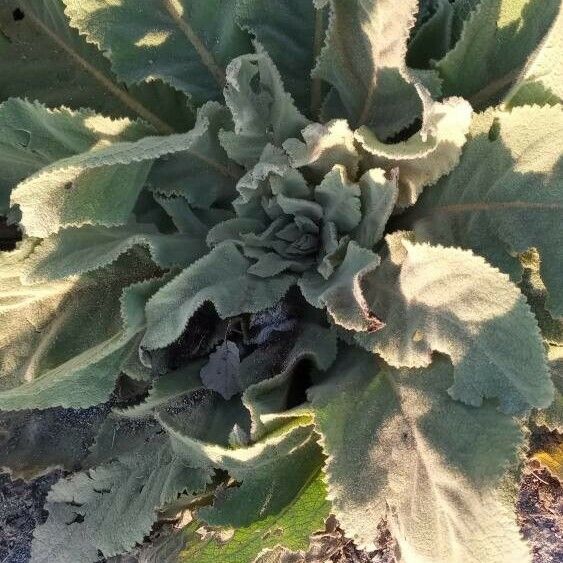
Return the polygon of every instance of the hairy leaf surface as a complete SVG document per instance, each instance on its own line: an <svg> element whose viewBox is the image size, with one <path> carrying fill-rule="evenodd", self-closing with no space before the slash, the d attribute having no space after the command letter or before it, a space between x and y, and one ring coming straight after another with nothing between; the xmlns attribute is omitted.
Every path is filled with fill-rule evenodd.
<svg viewBox="0 0 563 563"><path fill-rule="evenodd" d="M357 176L360 156L355 146L353 132L345 119L332 120L325 124L313 123L304 128L301 132L304 142L297 138L291 138L283 143L283 147L289 156L293 167L300 168L305 168L306 172L319 182L337 165L343 166L351 179Z"/></svg>
<svg viewBox="0 0 563 563"><path fill-rule="evenodd" d="M46 505L49 515L46 522L35 530L31 561L39 563L56 560L62 563L89 563L98 559L100 550L106 558L121 553L142 542L156 518L156 511L175 499L178 494L185 490L189 493L203 490L207 479L205 472L190 468L172 452L166 437L154 434L147 440L142 440L140 448L107 463L60 481L54 486L48 496Z"/></svg>
<svg viewBox="0 0 563 563"><path fill-rule="evenodd" d="M103 0L63 0L72 26L76 27L90 42L95 44L112 61L112 68L119 78L130 84L157 78L190 95L195 105L218 99L225 82L225 68L230 60L250 50L248 35L236 25L235 2L224 2L213 0L203 3L197 0L149 0L141 3L136 0L126 0L108 3Z"/></svg>
<svg viewBox="0 0 563 563"><path fill-rule="evenodd" d="M559 98L561 2L552 0L5 0L0 7L0 406L0 466L28 478L60 466L67 472L46 499L46 522L36 527L31 562L89 562L133 558L148 562L175 559L188 540L180 560L273 563L298 558L331 511L357 546L374 551L388 528L405 562L500 563L531 560L515 521L517 471L523 450L522 416L551 430L561 430L561 351L563 323L561 234L563 113ZM317 558L333 534L316 537L306 559ZM542 462L558 472L561 455L544 449ZM174 533L193 518L185 534Z"/></svg>
<svg viewBox="0 0 563 563"><path fill-rule="evenodd" d="M150 129L127 119L116 121L99 117L89 110L74 112L65 109L59 110L50 110L37 102L33 103L16 99L10 99L0 105L0 212L5 214L7 210L11 191L20 181L35 173L42 168L60 159L69 157L103 142L113 142L116 138L135 139L140 135L149 133Z"/></svg>
<svg viewBox="0 0 563 563"><path fill-rule="evenodd" d="M285 509L318 472L322 463L321 451L311 427L296 419L288 423L275 433L267 436L251 446L236 449L231 452L224 452L218 460L218 464L229 472L234 479L242 483L239 487L227 489L219 494L212 507L200 510L199 514L202 519L212 525L241 527L267 516L277 514Z"/></svg>
<svg viewBox="0 0 563 563"><path fill-rule="evenodd" d="M0 85L0 101L13 96L41 101L49 107L66 106L76 110L87 107L107 115L141 117L163 133L189 129L193 124L193 113L184 94L159 81L134 85L127 88L119 83L111 71L109 61L73 29L69 26L62 0L5 0L0 8L0 27L5 31L9 41L8 47L0 54L0 69L3 79ZM23 19L14 21L13 14L17 8L23 15Z"/></svg>
<svg viewBox="0 0 563 563"><path fill-rule="evenodd" d="M207 114L217 108L213 107L206 111L201 111L195 128L187 133L164 136L145 136L137 140L129 141L125 138L111 139L112 128L122 129L124 125L93 116L90 123L86 118L84 125L103 135L96 145L92 145L88 151L55 162L23 181L12 194L13 202L19 204L25 216L23 223L28 233L34 236L44 236L65 226L93 223L109 226L125 223L146 180L153 160L165 155L187 151L197 154L197 145L205 135L210 124ZM36 193L41 185L40 198ZM204 157L208 165L213 163Z"/></svg>
<svg viewBox="0 0 563 563"><path fill-rule="evenodd" d="M260 349L245 358L241 364L241 379L248 386L243 395L242 399L251 416L251 437L255 440L260 438L280 424L280 418L275 415L284 411L287 407L291 391L291 384L295 381L299 385L307 375L304 363L309 361L317 370L326 371L337 358L337 340L335 331L311 323L303 323L281 365L278 356L280 346L273 350L271 344L268 350ZM300 416L297 412L295 416Z"/></svg>
<svg viewBox="0 0 563 563"><path fill-rule="evenodd" d="M285 90L280 74L269 56L260 46L256 45L257 55L245 55L233 60L227 68L227 83L224 94L226 103L232 113L234 124L234 131L224 131L220 136L221 142L229 157L248 168L257 163L266 145L271 144L280 147L286 139L298 136L300 132L309 122L297 109L291 96Z"/></svg>
<svg viewBox="0 0 563 563"><path fill-rule="evenodd" d="M368 335L358 334L355 339L369 350L378 353L391 365L398 367L420 367L430 365L433 351L449 354L454 366L454 382L449 391L452 397L474 406L482 405L483 398L498 398L502 410L510 413L522 411L531 406L547 407L553 399L553 385L549 377L545 354L536 321L523 296L506 276L469 251L411 243L403 232L387 236L389 254L380 267L363 277L362 286L369 309L386 324L381 330Z"/></svg>
<svg viewBox="0 0 563 563"><path fill-rule="evenodd" d="M269 279L260 278L247 273L250 263L232 243L224 243L185 270L159 291L155 295L147 304L147 328L142 345L149 349L161 348L176 340L181 334L192 315L207 301L211 301L220 316L224 318L237 315L244 312L255 312L273 305L282 298L294 282L294 276L285 274Z"/></svg>
<svg viewBox="0 0 563 563"><path fill-rule="evenodd" d="M467 143L459 165L452 173L423 195L415 215L421 218L415 224L414 229L418 236L431 242L470 248L510 275L516 281L520 279L521 267L516 255L535 247L540 255L540 272L548 291L547 308L556 316L563 316L563 279L560 271L563 243L560 221L563 205L563 173L560 147L563 140L563 110L561 106L543 107L532 106L515 108L510 112L491 110L475 116Z"/></svg>
<svg viewBox="0 0 563 563"><path fill-rule="evenodd" d="M426 369L400 370L379 366L371 354L351 349L342 355L329 372L327 380L309 390L327 461L326 469L329 493L335 515L348 533L364 548L374 549L378 523L386 517L406 561L499 562L507 560L528 560L527 549L520 537L513 512L502 504L496 491L505 462L514 460L523 437L515 421L499 412L492 403L476 409L451 400L446 391L452 382L452 368L442 357Z"/></svg>
<svg viewBox="0 0 563 563"><path fill-rule="evenodd" d="M371 154L370 165L387 169L398 168L399 192L397 202L398 206L403 207L414 204L425 187L434 184L443 176L451 172L458 163L471 121L472 107L462 98L449 98L441 102L433 102L428 93L419 89L424 108L422 129L405 141L391 145L380 142L368 127L363 126L354 134L364 150Z"/></svg>
<svg viewBox="0 0 563 563"><path fill-rule="evenodd" d="M243 561L253 561L258 554L280 545L292 550L306 549L309 544L309 535L323 528L324 521L328 516L330 508L326 496L326 488L320 471L295 497L291 502L278 513L259 520L247 526L237 528L231 538L223 542L214 537L203 539L192 533L187 536L188 545L181 555L180 560L191 563L213 563L220 561L227 563L239 563Z"/></svg>
<svg viewBox="0 0 563 563"><path fill-rule="evenodd" d="M320 106L322 91L320 81L311 81L311 73L323 43L327 24L327 10L315 9L313 1L291 0L237 0L237 17L240 25L250 31L267 51L281 74L285 87L292 96L300 110L306 115L312 114L315 118Z"/></svg>
<svg viewBox="0 0 563 563"><path fill-rule="evenodd" d="M371 128L380 139L385 139L411 124L421 111L420 101L417 93L407 77L405 64L406 42L414 20L417 4L416 0L406 0L398 4L390 0L330 0L331 12L326 42L312 76L323 79L334 87L324 104L323 112L325 118L346 117L354 128L365 125Z"/></svg>
<svg viewBox="0 0 563 563"><path fill-rule="evenodd" d="M543 105L548 104L553 105L563 103L563 7L561 7L549 31L533 54L529 57L523 72L506 97L506 102L509 107L531 104Z"/></svg>
<svg viewBox="0 0 563 563"><path fill-rule="evenodd" d="M351 241L346 250L345 256L336 273L326 280L322 275L315 271L306 272L299 281L299 286L308 302L319 308L326 308L334 321L338 324L349 330L363 331L372 329L379 325L378 321L370 312L370 307L366 302L361 290L361 281L367 273L377 268L379 261L379 256L367 249L361 247Z"/></svg>
<svg viewBox="0 0 563 563"><path fill-rule="evenodd" d="M2 438L0 445L0 466L3 471L9 471L12 477L27 479L33 479L59 467L71 472L83 461L96 434L109 409L106 404L86 409L70 409L56 408L41 410L25 410L18 412L0 412L0 434Z"/></svg>
<svg viewBox="0 0 563 563"><path fill-rule="evenodd" d="M394 169L387 175L382 169L374 168L363 174L359 181L362 216L359 224L352 234L353 239L361 246L371 249L380 241L383 236L386 224L394 209L397 201L399 192L398 185L398 170Z"/></svg>
<svg viewBox="0 0 563 563"><path fill-rule="evenodd" d="M44 239L26 262L25 282L31 283L61 279L98 269L112 263L136 246L146 247L153 261L160 267L169 268L174 266L185 267L206 253L207 248L203 239L176 234L162 234L152 225L131 224L127 226L108 228L96 226L70 227Z"/></svg>
<svg viewBox="0 0 563 563"><path fill-rule="evenodd" d="M219 141L219 131L232 127L232 119L227 109L216 102L210 102L198 109L196 124L190 135L190 143L178 151L166 155L156 161L148 177L148 183L158 194L182 196L192 205L198 208L209 208L214 202L223 205L231 201L235 193L234 186L240 174L237 166L229 160Z"/></svg>
<svg viewBox="0 0 563 563"><path fill-rule="evenodd" d="M560 8L560 0L482 0L465 23L460 39L454 48L438 63L437 68L443 81L443 94L448 95L460 95L469 100L475 108L481 109L499 102L524 66L527 58L536 48L554 20Z"/></svg>
<svg viewBox="0 0 563 563"><path fill-rule="evenodd" d="M406 59L409 66L416 68L431 68L432 63L443 58L449 50L452 37L452 29L455 12L455 3L445 0L438 0L429 4L436 9L429 15L420 12L425 12L423 4L421 5L418 16L419 20L424 16L424 20L417 28L413 34L408 46L408 51Z"/></svg>
<svg viewBox="0 0 563 563"><path fill-rule="evenodd" d="M106 401L113 390L123 361L128 357L130 340L144 327L144 303L160 284L158 278L127 287L152 272L147 262L128 254L107 268L96 273L63 281L49 281L24 286L19 279L25 256L30 250L28 243L12 253L3 254L2 306L0 312L3 324L1 361L2 371L0 407L5 410L15 410L61 406L81 408ZM81 330L87 325L91 328L87 331Z"/></svg>

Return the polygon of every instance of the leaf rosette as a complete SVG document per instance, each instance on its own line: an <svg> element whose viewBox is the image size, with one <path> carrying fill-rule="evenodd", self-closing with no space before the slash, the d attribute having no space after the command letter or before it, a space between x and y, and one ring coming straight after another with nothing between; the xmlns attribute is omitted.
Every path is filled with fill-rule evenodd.
<svg viewBox="0 0 563 563"><path fill-rule="evenodd" d="M48 520L35 531L31 561L91 562L121 554L141 544L155 522L188 512L196 518L179 542L176 533L153 540L147 560L223 561L270 560L282 545L300 551L332 511L361 548L373 549L379 522L386 521L406 561L496 562L529 558L514 519L511 475L523 447L522 420L529 416L555 430L561 429L561 239L563 110L559 75L561 14L553 0L543 10L535 0L404 0L208 0L41 0L21 3L23 22L0 9L0 70L10 78L0 85L0 209L24 240L0 255L0 424L2 466L27 479L61 465L71 473L53 487L47 499ZM51 89L37 61L41 52L67 85L66 92ZM73 423L82 417L93 422L88 428ZM56 424L57 435L36 427ZM49 57L53 45L65 56ZM37 448L23 443L32 434ZM543 462L555 468L548 451Z"/></svg>

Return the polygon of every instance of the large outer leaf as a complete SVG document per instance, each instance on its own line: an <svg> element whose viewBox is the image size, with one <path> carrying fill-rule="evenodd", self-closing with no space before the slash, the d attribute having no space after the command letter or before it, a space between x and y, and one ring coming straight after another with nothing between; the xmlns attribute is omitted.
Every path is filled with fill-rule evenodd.
<svg viewBox="0 0 563 563"><path fill-rule="evenodd" d="M405 0L399 3L393 0L330 0L331 14L326 42L313 75L327 81L334 87L324 107L325 118L336 117L346 117L354 128L363 125L371 127L379 138L384 139L396 133L412 122L420 112L421 108L417 93L406 77L405 59L407 38L414 22L417 5L416 0Z"/></svg>
<svg viewBox="0 0 563 563"><path fill-rule="evenodd" d="M218 491L214 505L198 511L201 518L210 524L225 526L246 526L271 514L277 514L292 501L306 483L320 468L323 459L312 427L310 413L304 412L301 416L279 415L282 423L277 425L278 429L252 445L234 448L230 446L234 431L247 428L247 422L240 418L244 411L239 400L224 401L216 394L207 392L189 397L158 409L157 418L172 440L173 449L192 466L206 469L219 468L227 471L241 486Z"/></svg>
<svg viewBox="0 0 563 563"><path fill-rule="evenodd" d="M176 340L182 333L189 319L207 301L211 301L222 319L243 313L259 311L273 305L282 298L295 281L292 275L282 275L264 280L247 273L251 262L242 255L232 243L225 243L218 246L207 255L186 269L158 292L147 304L147 316L148 324L142 345L148 349L162 348Z"/></svg>
<svg viewBox="0 0 563 563"><path fill-rule="evenodd" d="M224 2L220 0L123 0L109 3L103 0L63 0L72 25L85 35L88 41L97 45L112 62L112 68L119 78L129 84L157 78L190 95L196 105L219 98L225 82L225 67L231 59L250 50L249 36L236 25L235 2Z"/></svg>
<svg viewBox="0 0 563 563"><path fill-rule="evenodd" d="M507 95L506 100L507 105L511 107L528 104L538 104L538 105L563 103L563 4L551 28L536 51L531 55L521 76Z"/></svg>
<svg viewBox="0 0 563 563"><path fill-rule="evenodd" d="M505 465L516 460L516 451L523 441L517 422L498 412L496 405L488 403L477 409L452 401L446 392L452 381L452 368L442 357L426 369L410 370L379 369L373 355L350 348L330 370L328 379L309 391L324 450L328 457L326 469L330 499L336 516L346 531L364 548L373 549L379 522L386 517L406 563L445 561L453 563L502 563L506 561L529 561L527 549L520 537L514 512L502 504L496 490Z"/></svg>
<svg viewBox="0 0 563 563"><path fill-rule="evenodd" d="M19 203L24 213L23 224L29 234L42 235L57 229L61 222L78 222L86 220L117 221L126 219L131 211L148 170L146 163L140 162L128 167L118 166L88 172L78 178L81 169L75 167L65 174L54 163L62 160L72 166L78 154L86 151L106 153L109 147L122 141L128 144L151 132L151 128L139 122L133 122L128 119L114 120L97 115L90 110L71 111L66 109L50 110L41 104L12 99L0 105L0 119L6 152L1 157L7 161L2 168L2 183L9 188L16 182L29 174L36 173L12 192L13 203ZM120 191L112 197L100 197L98 190L107 190L107 184L118 179L123 182ZM93 190L98 196L95 201L91 201ZM91 205L83 209L87 200Z"/></svg>
<svg viewBox="0 0 563 563"><path fill-rule="evenodd" d="M293 501L300 491L319 470L322 464L322 454L311 426L298 426L299 422L292 421L277 432L275 436L268 436L255 444L245 448L239 448L224 454L218 462L219 466L227 470L234 479L241 483L240 487L230 489L222 493L215 501L213 506L199 511L199 516L205 521L213 525L225 525L237 527L246 526L269 515L277 514Z"/></svg>
<svg viewBox="0 0 563 563"><path fill-rule="evenodd" d="M24 257L29 254L31 243L27 242L14 252L2 254L1 299L0 316L3 328L1 339L0 370L2 374L0 400L0 409L14 410L60 406L73 407L85 407L106 401L113 390L122 364L129 352L130 340L144 327L144 302L158 288L159 280L152 280L131 286L122 294L124 287L157 271L143 255L128 254L104 270L65 281L53 281L23 286L19 280L25 266Z"/></svg>
<svg viewBox="0 0 563 563"><path fill-rule="evenodd" d="M539 251L541 276L548 290L547 308L556 316L563 316L563 278L561 274L563 231L560 224L563 207L563 172L560 148L563 142L563 110L561 106L539 108L539 106L515 108L510 112L491 110L475 116L459 166L446 178L424 193L415 212L420 219L414 227L418 237L437 243L471 248L518 281L521 273L521 267L516 255L534 247Z"/></svg>
<svg viewBox="0 0 563 563"><path fill-rule="evenodd" d="M165 155L187 151L205 161L206 167L215 164L213 159L208 159L197 150L210 125L206 112L202 111L195 127L186 133L163 136L146 136L136 139L132 135L119 137L115 134L128 123L116 122L97 116L69 113L68 118L79 132L94 130L97 135L96 144L89 146L87 150L55 162L20 183L12 195L12 201L21 207L23 214L23 224L27 233L33 236L45 236L66 226L77 226L94 223L109 226L125 223L135 204L154 160ZM70 137L64 139L68 143L72 142Z"/></svg>
<svg viewBox="0 0 563 563"><path fill-rule="evenodd" d="M135 246L147 247L153 261L160 267L169 268L174 266L185 267L206 253L207 247L203 238L195 238L177 234L160 234L153 225L132 225L110 228L91 226L65 229L43 240L26 263L25 282L32 283L62 279L74 275L95 270L112 263Z"/></svg>
<svg viewBox="0 0 563 563"><path fill-rule="evenodd" d="M402 232L387 237L389 255L381 266L364 277L362 283L366 301L372 312L386 324L381 330L369 335L360 334L355 338L370 350L378 353L390 364L397 367L420 367L430 365L432 351L448 354L454 366L454 383L448 392L452 397L474 406L480 405L484 398L497 397L504 412L520 412L531 406L547 407L553 399L553 385L549 377L543 345L535 318L521 293L506 276L469 251L452 248L435 247L410 243Z"/></svg>
<svg viewBox="0 0 563 563"><path fill-rule="evenodd" d="M265 48L272 58L281 75L287 89L294 98L299 109L306 114L315 113L319 109L321 92L320 85L311 79L311 72L323 42L326 28L326 10L316 10L311 0L237 0L237 17L240 25L249 30Z"/></svg>
<svg viewBox="0 0 563 563"><path fill-rule="evenodd" d="M187 417L178 417L175 413L178 409L159 410L158 418L172 440L173 449L195 467L210 468L222 468L241 485L218 491L214 504L199 511L200 518L213 525L228 526L246 526L271 514L277 514L292 501L302 488L318 471L322 463L322 457L312 425L311 413L303 413L299 416L286 419L281 414L278 429L249 446L237 447L228 447L227 437L241 405L235 401L225 401L214 394L208 394L205 398L200 395L182 403L188 406Z"/></svg>
<svg viewBox="0 0 563 563"><path fill-rule="evenodd" d="M560 0L483 0L465 23L461 37L455 47L438 63L437 68L443 80L443 94L448 95L460 95L471 101L472 105L478 109L498 103L511 84L515 81L527 58L536 48L554 20L560 7Z"/></svg>
<svg viewBox="0 0 563 563"><path fill-rule="evenodd" d="M186 490L189 494L204 489L208 476L204 471L191 469L173 453L165 435L153 433L140 442L141 447L125 454L116 447L115 454L118 459L60 481L50 490L45 508L50 513L45 523L35 529L31 561L35 563L90 563L98 560L100 550L106 558L130 550L137 543L141 544L157 518L156 511L176 499L178 494Z"/></svg>
<svg viewBox="0 0 563 563"><path fill-rule="evenodd" d="M181 455L190 466L210 470L219 466L224 455L230 456L233 446L248 443L247 439L233 441L234 434L242 438L246 438L249 425L248 414L239 397L227 401L215 392L204 388L198 391L189 391L182 396L178 395L155 409L154 416L165 429L172 442L173 449Z"/></svg>
<svg viewBox="0 0 563 563"><path fill-rule="evenodd" d="M150 132L150 128L126 119L115 121L97 116L91 111L72 112L66 109L54 111L49 110L40 104L14 99L10 99L0 105L0 212L4 214L7 210L10 193L17 183L57 160L69 157L79 152L87 150L102 142L110 142L118 139L133 140Z"/></svg>
<svg viewBox="0 0 563 563"><path fill-rule="evenodd" d="M238 563L254 561L255 557L264 550L268 550L280 545L292 550L304 550L308 547L311 534L322 529L329 514L330 504L326 499L326 487L320 470L315 477L303 487L291 502L278 513L236 529L233 536L227 542L220 542L213 538L200 539L195 533L187 536L188 545L180 556L180 561L187 563Z"/></svg>
<svg viewBox="0 0 563 563"><path fill-rule="evenodd" d="M0 101L13 96L37 100L51 107L63 105L76 109L88 107L109 115L141 117L152 124L159 132L166 133L192 127L193 115L187 104L186 96L159 81L155 81L126 88L119 84L110 70L110 64L94 46L90 45L68 24L62 0L5 0L0 8L0 26L6 33L9 39L9 46L0 53L0 72L2 79L0 86ZM11 13L17 8L24 13L23 19L15 21Z"/></svg>
<svg viewBox="0 0 563 563"><path fill-rule="evenodd" d="M108 404L86 409L69 409L57 408L42 410L26 410L19 412L0 412L0 433L3 437L0 447L0 466L3 470L8 470L13 477L28 479L32 479L49 472L54 468L60 467L72 472L85 457L101 423L107 415L109 408Z"/></svg>

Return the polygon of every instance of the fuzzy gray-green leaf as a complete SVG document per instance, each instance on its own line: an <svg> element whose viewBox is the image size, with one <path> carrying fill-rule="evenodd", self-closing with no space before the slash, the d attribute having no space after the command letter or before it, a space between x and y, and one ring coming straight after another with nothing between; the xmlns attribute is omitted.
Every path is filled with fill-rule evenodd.
<svg viewBox="0 0 563 563"><path fill-rule="evenodd" d="M331 13L326 41L313 75L330 83L334 88L324 103L324 118L346 117L354 128L364 125L371 127L379 138L385 139L411 124L421 111L419 96L407 77L405 61L407 39L414 21L417 4L416 0L406 0L400 3L389 0L330 0Z"/></svg>
<svg viewBox="0 0 563 563"><path fill-rule="evenodd" d="M431 365L433 351L448 354L454 366L454 382L449 391L451 396L470 405L480 406L485 398L497 397L502 410L509 413L521 412L533 406L540 408L548 406L553 399L553 387L547 367L546 357L536 320L520 291L506 276L469 251L454 248L434 247L424 244L413 244L403 232L386 236L389 254L382 264L363 278L362 287L365 300L371 311L386 324L382 329L369 335L358 334L355 339L369 350L380 355L391 365L397 367L419 367Z"/></svg>
<svg viewBox="0 0 563 563"><path fill-rule="evenodd" d="M0 407L5 410L15 410L61 406L72 407L86 407L106 401L113 390L123 362L130 352L131 340L144 326L144 303L160 284L158 278L130 286L151 272L150 262L131 255L125 256L104 270L84 275L79 279L57 280L25 285L19 279L31 249L28 243L20 246L16 251L2 255L3 272L0 281L3 296L0 314L4 328L0 341L2 348L0 363L2 369ZM85 325L91 326L87 332L83 330Z"/></svg>
<svg viewBox="0 0 563 563"><path fill-rule="evenodd" d="M270 55L281 75L286 88L293 97L300 111L306 115L319 109L321 89L310 77L324 39L327 21L326 10L316 10L311 1L295 0L237 0L237 17L240 25L251 32Z"/></svg>
<svg viewBox="0 0 563 563"><path fill-rule="evenodd" d="M176 340L181 334L192 315L207 301L211 301L221 317L225 318L245 312L259 311L273 305L282 298L295 281L293 276L284 274L274 278L262 279L247 273L250 263L237 249L232 243L224 243L185 270L159 291L147 304L147 316L148 324L142 345L149 349L161 348Z"/></svg>
<svg viewBox="0 0 563 563"><path fill-rule="evenodd" d="M378 524L385 517L406 561L446 561L454 563L501 563L505 561L529 561L528 549L519 533L513 508L503 502L499 489L505 463L516 462L518 449L522 444L522 434L515 420L500 413L494 404L488 403L477 409L452 401L446 392L452 381L452 368L444 358L437 359L426 369L400 370L380 366L372 355L356 349L347 349L333 366L324 381L310 389L309 394L327 461L326 469L328 492L336 516L349 535L364 549L375 550Z"/></svg>
<svg viewBox="0 0 563 563"><path fill-rule="evenodd" d="M202 490L208 477L205 472L191 468L173 453L165 436L152 434L151 439L141 441L142 448L120 455L118 459L61 480L53 487L48 496L46 506L49 514L45 523L37 527L34 533L31 562L46 563L56 560L62 563L90 563L98 559L100 551L108 558L130 549L137 543L141 543L150 530L157 517L156 511L176 499L177 495L185 490L191 493Z"/></svg>
<svg viewBox="0 0 563 563"><path fill-rule="evenodd" d="M124 0L117 3L108 3L102 0L64 0L71 25L85 35L88 41L98 46L111 61L113 70L119 78L130 84L157 78L190 95L195 105L219 99L225 80L225 69L229 61L240 54L250 51L249 36L236 25L235 2L224 3L219 0L211 0L203 3L196 0L149 0L141 3L136 0Z"/></svg>
<svg viewBox="0 0 563 563"><path fill-rule="evenodd" d="M109 61L76 30L70 27L64 12L63 0L5 0L0 8L0 26L9 39L9 44L0 54L0 73L3 79L0 85L0 101L13 97L37 100L52 108L63 105L75 110L87 107L107 115L135 118L141 117L164 134L189 129L193 124L193 111L188 105L185 95L158 80L126 87L118 81L111 71ZM12 16L19 9L24 18L17 19Z"/></svg>
<svg viewBox="0 0 563 563"><path fill-rule="evenodd" d="M520 280L521 268L517 255L535 247L540 254L540 272L547 289L547 308L555 316L563 316L563 279L560 266L563 260L563 232L560 226L563 207L563 171L560 147L563 142L563 107L535 106L516 107L512 111L492 110L475 116L469 134L469 138L458 166L450 175L425 192L414 214L416 218L414 229L419 237L434 243L470 248L510 275L515 282Z"/></svg>
<svg viewBox="0 0 563 563"><path fill-rule="evenodd" d="M537 47L556 17L560 6L559 0L482 0L465 22L460 39L454 48L438 63L437 68L443 81L443 91L445 95L461 95L470 101L475 108L481 109L499 102L512 84L516 81L528 58Z"/></svg>

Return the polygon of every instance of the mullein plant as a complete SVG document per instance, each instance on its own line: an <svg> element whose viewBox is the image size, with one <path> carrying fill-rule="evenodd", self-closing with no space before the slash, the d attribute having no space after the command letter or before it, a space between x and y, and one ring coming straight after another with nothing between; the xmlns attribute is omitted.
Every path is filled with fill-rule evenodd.
<svg viewBox="0 0 563 563"><path fill-rule="evenodd" d="M299 552L331 513L360 548L374 550L381 521L389 527L403 562L485 563L532 560L515 521L514 492L530 422L561 430L562 271L563 17L560 0L29 0L3 6L0 58L0 211L23 235L16 248L0 253L0 408L3 412L0 465L27 479L59 466L68 471L46 497L47 520L34 531L31 562L92 563L133 550L159 521L188 511L194 519L154 560L243 563L270 556L280 546ZM118 400L123 388L134 389L127 402Z"/></svg>

